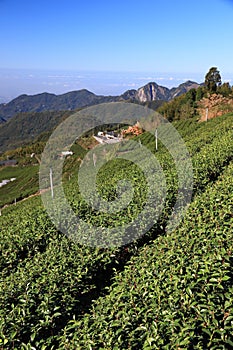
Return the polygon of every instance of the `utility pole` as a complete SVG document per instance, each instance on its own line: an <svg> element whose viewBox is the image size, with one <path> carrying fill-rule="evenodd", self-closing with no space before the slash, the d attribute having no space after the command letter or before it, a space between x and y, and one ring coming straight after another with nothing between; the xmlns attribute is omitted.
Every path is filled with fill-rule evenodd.
<svg viewBox="0 0 233 350"><path fill-rule="evenodd" d="M206 123L208 119L208 108L206 108Z"/></svg>
<svg viewBox="0 0 233 350"><path fill-rule="evenodd" d="M156 127L155 133L155 137L156 147L156 152L158 149L158 130Z"/></svg>
<svg viewBox="0 0 233 350"><path fill-rule="evenodd" d="M97 157L95 153L93 153L93 160L94 168L96 165Z"/></svg>
<svg viewBox="0 0 233 350"><path fill-rule="evenodd" d="M52 169L50 166L50 180L51 194L52 199L54 199L53 183L53 176Z"/></svg>

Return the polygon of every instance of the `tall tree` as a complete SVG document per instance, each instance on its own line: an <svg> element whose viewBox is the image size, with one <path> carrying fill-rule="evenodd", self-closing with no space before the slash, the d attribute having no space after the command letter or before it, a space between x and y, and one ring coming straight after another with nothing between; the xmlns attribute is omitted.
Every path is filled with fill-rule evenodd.
<svg viewBox="0 0 233 350"><path fill-rule="evenodd" d="M217 87L221 85L221 76L217 68L218 67L211 67L205 77L205 85L208 91L212 92L216 92L217 88Z"/></svg>

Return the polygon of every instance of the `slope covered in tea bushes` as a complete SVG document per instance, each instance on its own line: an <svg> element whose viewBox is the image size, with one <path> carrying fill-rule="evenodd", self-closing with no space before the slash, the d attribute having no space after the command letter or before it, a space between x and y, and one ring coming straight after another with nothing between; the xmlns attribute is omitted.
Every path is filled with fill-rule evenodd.
<svg viewBox="0 0 233 350"><path fill-rule="evenodd" d="M233 345L232 329L233 325L233 215L233 197L228 195L233 192L233 164L232 162L214 186L208 186L204 193L196 197L191 205L181 226L171 234L159 237L149 246L143 247L137 257L132 258L126 266L124 271L116 275L110 288L106 291L106 295L97 300L91 310L79 321L72 320L66 327L58 349L193 349L231 349Z"/></svg>
<svg viewBox="0 0 233 350"><path fill-rule="evenodd" d="M3 210L0 219L0 266L1 270L0 291L0 349L141 349L201 349L205 348L230 349L233 341L231 337L232 320L232 173L233 144L232 139L232 114L203 123L177 122L177 127L186 141L187 147L192 157L194 180L193 202L178 229L169 235L164 231L177 194L177 175L173 160L165 148L159 142L159 150L156 154L166 177L167 195L162 213L158 221L142 238L126 246L109 249L92 248L76 244L58 230L51 222L40 198L33 198ZM118 160L106 165L105 171L100 171L98 181L99 191L107 198L115 198L114 188L123 175L137 187L130 210L123 210L110 216L103 213L98 214L88 207L78 191L75 174L65 185L65 193L74 211L89 223L109 225L119 225L127 220L129 215L137 215L145 200L143 193L146 188L141 172L134 165ZM155 143L153 135L146 133L140 136L141 142L155 152Z"/></svg>

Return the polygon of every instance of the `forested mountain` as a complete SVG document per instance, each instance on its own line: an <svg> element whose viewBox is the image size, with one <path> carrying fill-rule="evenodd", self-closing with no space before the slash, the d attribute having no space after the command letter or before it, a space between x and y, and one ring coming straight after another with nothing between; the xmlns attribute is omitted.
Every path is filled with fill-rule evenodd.
<svg viewBox="0 0 233 350"><path fill-rule="evenodd" d="M76 106L92 105L93 104L106 102L121 101L139 103L157 111L167 119L171 121L190 118L190 117L205 118L207 107L209 118L222 115L222 114L233 111L233 104L232 89L229 84L225 83L218 87L214 94L209 91L204 84L200 85L192 81L188 81L175 88L169 89L152 82L136 90L129 90L119 96L98 96L86 90L75 91L58 96L46 93L32 96L22 95L5 105L0 105L8 114L8 121L5 117L0 117L0 151L3 152L8 149L15 148L25 144L37 138L40 134L45 132L50 133L61 121L74 112ZM33 110L29 112L21 112L14 115L14 110ZM10 117L11 113L14 116ZM52 110L57 108L59 110Z"/></svg>
<svg viewBox="0 0 233 350"><path fill-rule="evenodd" d="M61 95L57 95L45 92L37 95L28 95L24 94L5 104L0 104L0 122L8 119L22 112L34 112L72 110L101 103L123 101L129 100L142 103L161 100L162 101L168 101L179 95L184 93L194 87L197 88L199 84L189 81L180 85L176 88L169 89L152 82L149 83L137 90L129 90L119 96L107 96L97 95L85 89L69 92Z"/></svg>
<svg viewBox="0 0 233 350"><path fill-rule="evenodd" d="M73 112L68 111L66 112L57 111L45 112L39 112L21 113L12 118L5 123L0 126L0 151L3 152L6 150L15 148L32 141L36 139L40 134L45 132L49 132L55 128L55 127Z"/></svg>
<svg viewBox="0 0 233 350"><path fill-rule="evenodd" d="M115 97L107 96L98 96L91 92L84 89L82 90L69 92L61 95L57 95L49 93L43 93L35 95L21 95L8 103L0 105L0 118L8 119L19 113L24 112L33 112L54 111L75 110L75 109L106 102L110 102L115 101Z"/></svg>

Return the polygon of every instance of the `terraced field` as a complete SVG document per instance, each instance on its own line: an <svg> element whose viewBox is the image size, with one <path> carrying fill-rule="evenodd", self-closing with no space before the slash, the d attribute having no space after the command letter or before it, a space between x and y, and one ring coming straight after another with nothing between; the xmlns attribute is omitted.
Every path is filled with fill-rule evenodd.
<svg viewBox="0 0 233 350"><path fill-rule="evenodd" d="M194 180L193 189L193 199L185 216L179 226L171 232L166 229L177 194L178 178L171 155L160 142L156 153L154 136L146 132L137 139L151 151L155 152L166 179L167 194L160 217L146 234L129 244L116 248L94 248L75 243L53 225L38 196L4 209L0 218L1 279L0 284L0 349L216 349L231 349L233 345L232 327L233 323L232 267L233 261L233 201L232 197L233 181L233 130L232 115L227 115L204 123L189 121L176 122L175 126L185 141L192 159ZM99 173L97 181L99 191L106 200L116 199L115 187L118 181L125 178L132 182L135 191L130 207L113 214L97 213L88 206L77 189L77 179L75 175L65 183L65 194L74 211L88 223L108 227L119 226L136 217L145 204L146 185L143 175L134 164L119 159L111 161Z"/></svg>

